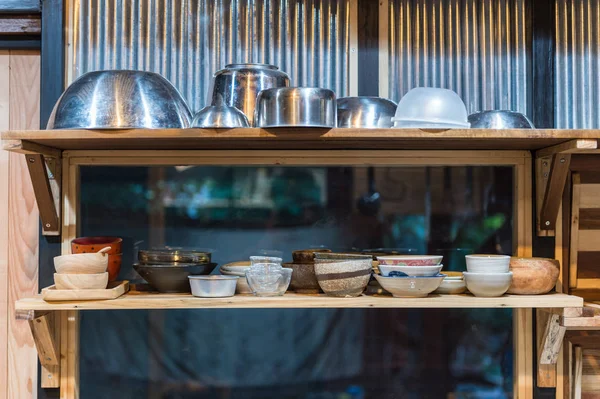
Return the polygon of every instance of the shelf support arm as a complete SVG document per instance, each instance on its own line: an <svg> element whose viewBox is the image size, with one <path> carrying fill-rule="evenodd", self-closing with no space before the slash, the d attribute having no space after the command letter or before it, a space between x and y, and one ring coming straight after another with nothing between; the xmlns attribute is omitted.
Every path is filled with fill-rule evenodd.
<svg viewBox="0 0 600 399"><path fill-rule="evenodd" d="M556 364L566 331L566 328L560 324L561 315L555 314L551 314L548 320L542 340L542 346L539 360L539 364L543 365L548 364Z"/></svg>
<svg viewBox="0 0 600 399"><path fill-rule="evenodd" d="M61 231L61 210L62 152L57 149L22 140L10 140L3 142L5 149L24 154L32 183L42 223L42 231L43 235L52 236L59 236Z"/></svg>
<svg viewBox="0 0 600 399"><path fill-rule="evenodd" d="M60 318L58 312L53 311L49 312L36 312L28 318L29 325L31 330L38 354L42 370L41 375L41 383L43 388L60 388Z"/></svg>

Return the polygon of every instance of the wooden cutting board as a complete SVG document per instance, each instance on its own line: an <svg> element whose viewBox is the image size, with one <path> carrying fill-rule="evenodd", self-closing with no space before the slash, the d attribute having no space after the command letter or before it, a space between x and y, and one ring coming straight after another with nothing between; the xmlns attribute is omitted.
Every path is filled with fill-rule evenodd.
<svg viewBox="0 0 600 399"><path fill-rule="evenodd" d="M46 301L68 301L91 300L104 300L115 299L129 291L129 281L116 281L108 283L108 287L105 289L71 290L57 290L54 285L42 289L42 298Z"/></svg>

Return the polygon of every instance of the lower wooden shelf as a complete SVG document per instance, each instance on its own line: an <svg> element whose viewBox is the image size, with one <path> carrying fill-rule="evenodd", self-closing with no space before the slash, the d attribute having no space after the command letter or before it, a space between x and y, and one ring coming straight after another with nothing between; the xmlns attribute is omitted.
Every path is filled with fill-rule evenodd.
<svg viewBox="0 0 600 399"><path fill-rule="evenodd" d="M558 308L583 307L583 298L558 293L531 296L523 295L507 295L497 298L481 298L470 295L431 295L425 298L394 298L390 296L362 296L354 298L334 298L323 295L305 295L289 293L279 297L256 297L249 295L238 295L228 298L197 298L187 294L168 294L131 292L116 299L108 300L46 302L39 296L16 301L16 311L89 310L174 309L229 308Z"/></svg>

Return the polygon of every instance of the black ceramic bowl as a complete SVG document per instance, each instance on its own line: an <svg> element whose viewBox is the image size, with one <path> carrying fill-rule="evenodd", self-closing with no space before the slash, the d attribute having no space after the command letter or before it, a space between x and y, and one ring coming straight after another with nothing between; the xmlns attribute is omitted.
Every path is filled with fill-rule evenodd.
<svg viewBox="0 0 600 399"><path fill-rule="evenodd" d="M204 264L200 264L180 266L162 265L148 265L134 264L133 267L136 272L154 288L161 293L180 293L191 292L188 276L193 275L207 275L211 273L217 265L216 263L208 263Z"/></svg>

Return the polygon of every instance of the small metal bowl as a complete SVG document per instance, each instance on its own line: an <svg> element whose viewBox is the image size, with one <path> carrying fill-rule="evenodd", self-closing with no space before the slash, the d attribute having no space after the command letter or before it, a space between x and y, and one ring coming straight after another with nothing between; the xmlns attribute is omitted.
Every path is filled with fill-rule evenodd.
<svg viewBox="0 0 600 399"><path fill-rule="evenodd" d="M192 127L197 128L246 128L250 126L248 119L244 113L237 108L224 105L215 105L211 106L208 106L196 113L192 122Z"/></svg>
<svg viewBox="0 0 600 399"><path fill-rule="evenodd" d="M188 277L192 295L199 297L213 298L224 297L232 297L235 293L238 277L239 276L213 275L208 276L190 276Z"/></svg>
<svg viewBox="0 0 600 399"><path fill-rule="evenodd" d="M504 110L492 110L490 111L483 111L469 115L468 119L471 124L471 128L492 129L533 129L534 127L533 123L523 114L517 112Z"/></svg>
<svg viewBox="0 0 600 399"><path fill-rule="evenodd" d="M140 250L138 253L138 259L141 264L169 264L173 265L184 264L203 264L211 262L211 252L192 250L186 250L166 248L162 249Z"/></svg>
<svg viewBox="0 0 600 399"><path fill-rule="evenodd" d="M107 70L86 73L73 82L58 100L48 121L47 129L121 129L144 128L154 129L161 128L186 128L190 126L191 113L179 92L167 79L156 73L128 70Z"/></svg>
<svg viewBox="0 0 600 399"><path fill-rule="evenodd" d="M316 88L294 87L296 88L276 88L263 90L258 94L254 119L256 127L270 128L283 127L300 127L333 128L337 123L336 97L334 92L326 89Z"/></svg>
<svg viewBox="0 0 600 399"><path fill-rule="evenodd" d="M396 103L387 99L376 97L345 97L337 99L337 128L391 128L393 125L392 119L395 115L397 107Z"/></svg>

